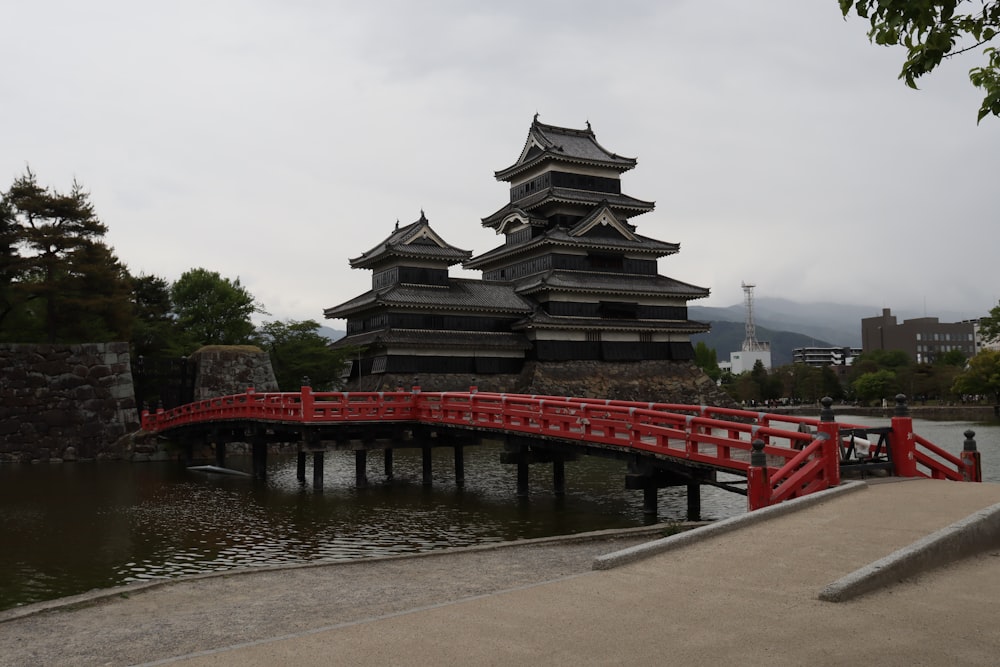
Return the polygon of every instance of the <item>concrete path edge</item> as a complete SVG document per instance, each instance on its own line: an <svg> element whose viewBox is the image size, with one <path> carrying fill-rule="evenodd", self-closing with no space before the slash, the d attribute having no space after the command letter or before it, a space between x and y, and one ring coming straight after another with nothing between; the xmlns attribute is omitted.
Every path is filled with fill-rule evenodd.
<svg viewBox="0 0 1000 667"><path fill-rule="evenodd" d="M863 481L852 481L818 492L701 527L611 553L596 557L592 566L594 570L610 569L648 557L752 525L818 504L839 496L868 488L868 484Z"/></svg>
<svg viewBox="0 0 1000 667"><path fill-rule="evenodd" d="M1000 502L975 513L886 556L831 583L820 592L819 599L830 602L843 602L907 578L989 549L1000 546Z"/></svg>

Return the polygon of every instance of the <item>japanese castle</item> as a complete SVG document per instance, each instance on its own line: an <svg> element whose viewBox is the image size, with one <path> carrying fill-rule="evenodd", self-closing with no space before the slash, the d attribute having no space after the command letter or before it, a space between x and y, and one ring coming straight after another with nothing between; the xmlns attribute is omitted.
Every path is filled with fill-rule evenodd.
<svg viewBox="0 0 1000 667"><path fill-rule="evenodd" d="M521 153L512 165L494 173L498 180L510 183L510 201L481 222L505 237L502 245L480 255L452 246L435 231L422 211L419 220L400 227L370 250L349 261L352 268L372 270L372 289L347 302L324 310L325 318L347 320L347 335L334 345L356 348L347 390L389 390L416 382L428 390L466 390L473 383L485 390L539 393L541 376L585 379L604 370L633 375L637 367L693 366L690 335L707 331L709 325L688 319L687 302L708 296L709 290L658 274L657 259L677 253L680 245L639 235L633 219L654 209L654 203L623 194L620 175L636 166L636 160L610 152L599 143L588 121L586 129L571 129L540 123L536 114ZM450 277L449 266L482 271L482 279Z"/></svg>

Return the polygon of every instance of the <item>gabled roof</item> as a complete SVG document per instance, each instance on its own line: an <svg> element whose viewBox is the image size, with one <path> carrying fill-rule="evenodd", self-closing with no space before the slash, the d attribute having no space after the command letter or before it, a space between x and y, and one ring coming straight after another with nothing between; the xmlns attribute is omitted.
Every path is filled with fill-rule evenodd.
<svg viewBox="0 0 1000 667"><path fill-rule="evenodd" d="M591 235L572 236L570 231L561 228L549 229L542 235L520 244L499 246L481 255L466 260L462 266L467 269L488 270L497 260L506 260L516 255L532 252L537 252L540 248L558 246L598 251L625 252L633 255L640 254L659 258L677 253L680 248L680 244L661 241L631 232L631 238ZM572 228L578 229L591 217L589 216Z"/></svg>
<svg viewBox="0 0 1000 667"><path fill-rule="evenodd" d="M545 218L533 215L516 206L505 207L506 214L496 225L497 233L505 233L508 226L520 224L545 227L548 223Z"/></svg>
<svg viewBox="0 0 1000 667"><path fill-rule="evenodd" d="M568 230L568 236L573 237L598 236L608 239L619 237L628 241L636 241L638 238L628 224L621 221L616 217L607 205L596 208L581 220L572 228Z"/></svg>
<svg viewBox="0 0 1000 667"><path fill-rule="evenodd" d="M531 344L522 334L510 332L456 331L440 330L400 329L386 328L343 337L330 345L334 349L347 346L365 347L370 346L390 348L394 347L453 348L472 350L497 350L524 351L531 348Z"/></svg>
<svg viewBox="0 0 1000 667"><path fill-rule="evenodd" d="M463 311L471 314L492 313L515 315L530 312L533 304L516 294L509 284L470 279L452 278L447 286L429 286L397 284L378 290L371 290L347 302L324 310L324 316L329 319L345 318L364 311L376 308L406 309L415 308L425 311L432 309Z"/></svg>
<svg viewBox="0 0 1000 667"><path fill-rule="evenodd" d="M458 248L447 243L431 228L422 210L419 220L400 228L397 221L394 232L378 245L356 258L349 260L352 268L374 268L385 263L393 257L437 261L446 266L456 264L472 256L472 252Z"/></svg>
<svg viewBox="0 0 1000 667"><path fill-rule="evenodd" d="M482 226L496 228L513 212L517 210L530 214L544 205L553 202L587 205L606 205L615 210L627 213L632 217L655 209L655 203L638 199L625 194L604 193L558 187L552 187L539 191L527 198L514 203L509 203L494 213L482 219Z"/></svg>
<svg viewBox="0 0 1000 667"><path fill-rule="evenodd" d="M636 320L621 320L601 318L555 317L539 310L512 325L512 331L522 331L529 328L540 329L562 329L590 330L599 329L605 331L633 331L670 332L694 334L708 332L711 328L711 324L690 320L664 321Z"/></svg>
<svg viewBox="0 0 1000 667"><path fill-rule="evenodd" d="M519 283L516 288L519 294L528 295L554 291L625 296L633 295L677 297L687 300L709 297L710 290L661 275L649 276L640 276L636 275L622 276L585 272L558 270L552 270L545 273L536 275L531 280Z"/></svg>
<svg viewBox="0 0 1000 667"><path fill-rule="evenodd" d="M586 129L576 129L553 126L539 122L537 113L534 118L524 147L517 161L512 165L495 173L496 179L505 181L510 180L517 174L545 161L550 160L611 168L622 173L636 166L636 159L620 156L607 150L597 142L595 135L588 121Z"/></svg>

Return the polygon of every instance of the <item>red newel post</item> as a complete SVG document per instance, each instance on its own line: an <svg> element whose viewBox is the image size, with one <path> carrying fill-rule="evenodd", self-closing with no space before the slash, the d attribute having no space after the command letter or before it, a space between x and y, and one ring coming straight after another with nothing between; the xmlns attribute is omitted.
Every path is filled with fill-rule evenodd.
<svg viewBox="0 0 1000 667"><path fill-rule="evenodd" d="M977 446L974 438L975 432L971 430L964 431L965 439L961 458L963 465L963 477L965 481L978 482L982 482L981 461L980 454L977 450Z"/></svg>
<svg viewBox="0 0 1000 667"><path fill-rule="evenodd" d="M918 477L917 466L915 458L915 442L913 438L913 430L912 419L909 414L905 395L899 394L895 396L896 404L894 415L891 420L890 447L895 476L905 477Z"/></svg>
<svg viewBox="0 0 1000 667"><path fill-rule="evenodd" d="M832 397L823 397L821 401L822 407L819 418L820 422L817 428L819 437L825 433L826 437L823 447L823 456L825 464L825 475L830 487L838 486L841 480L840 475L840 445L839 426L835 420L835 414L832 408L833 401Z"/></svg>
<svg viewBox="0 0 1000 667"><path fill-rule="evenodd" d="M303 421L311 421L314 409L314 398L310 386L301 386L301 403L302 417Z"/></svg>
<svg viewBox="0 0 1000 667"><path fill-rule="evenodd" d="M766 507L770 505L771 493L766 457L763 450L766 443L761 439L755 439L752 443L752 448L747 476L747 489L748 511L752 511Z"/></svg>

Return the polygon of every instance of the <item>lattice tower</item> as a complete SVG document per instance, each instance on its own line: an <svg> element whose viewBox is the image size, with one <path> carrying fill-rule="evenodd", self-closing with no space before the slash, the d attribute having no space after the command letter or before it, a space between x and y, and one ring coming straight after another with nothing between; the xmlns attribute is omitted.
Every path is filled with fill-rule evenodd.
<svg viewBox="0 0 1000 667"><path fill-rule="evenodd" d="M758 342L756 338L753 311L753 290L756 285L744 283L741 283L745 296L745 309L746 313L745 334L745 339L742 345L742 351L769 351L769 344Z"/></svg>

